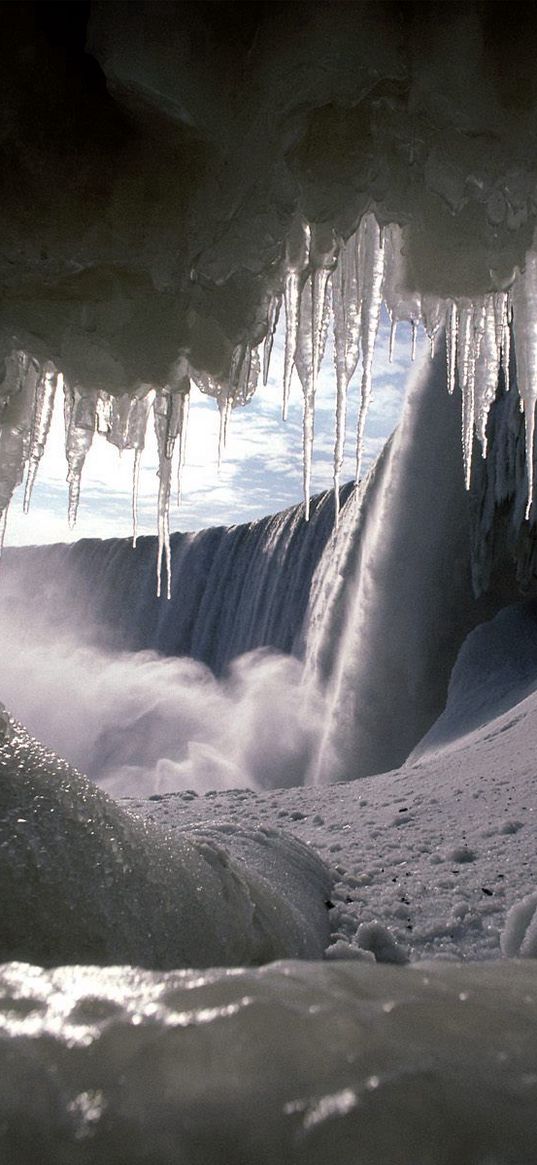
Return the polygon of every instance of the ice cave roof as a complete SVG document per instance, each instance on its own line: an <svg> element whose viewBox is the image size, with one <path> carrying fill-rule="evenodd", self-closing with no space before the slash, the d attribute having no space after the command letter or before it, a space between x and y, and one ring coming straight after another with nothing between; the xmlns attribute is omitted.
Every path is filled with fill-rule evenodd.
<svg viewBox="0 0 537 1165"><path fill-rule="evenodd" d="M181 356L210 376L226 377L236 345L259 342L266 332L271 296L283 287L286 247L298 223L309 223L322 239L348 239L368 209L382 223L403 226L404 285L400 291L459 298L507 288L532 241L537 207L537 18L534 6L526 3L303 2L75 2L2 4L1 256L1 335L5 352L16 342L40 360L52 360L72 383L116 393L172 383L182 374Z"/></svg>

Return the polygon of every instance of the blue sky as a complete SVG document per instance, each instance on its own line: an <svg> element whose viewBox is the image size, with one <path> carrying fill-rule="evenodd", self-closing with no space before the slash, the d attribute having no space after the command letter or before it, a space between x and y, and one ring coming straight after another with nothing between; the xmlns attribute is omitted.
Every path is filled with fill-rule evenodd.
<svg viewBox="0 0 537 1165"><path fill-rule="evenodd" d="M242 523L285 508L302 500L302 390L294 372L288 422L281 421L281 393L283 358L283 332L280 326L275 341L268 385L259 389L251 403L232 414L228 441L219 473L217 467L219 414L215 402L193 389L181 509L174 504L171 511L171 530L195 530L211 525ZM130 536L131 532L131 504L132 452L121 455L101 437L96 436L84 469L78 522L73 532L67 526L62 401L58 400L53 427L35 486L30 514L22 514L22 489L17 490L9 510L6 545L75 540L84 537ZM403 324L399 326L393 364L388 361L389 325L385 318L380 329L375 358L373 398L366 431L364 470L372 463L399 419L410 363L410 328ZM312 494L332 485L335 383L332 348L328 345L319 379L316 413L316 436L312 478ZM156 528L157 466L156 449L151 418L140 478L139 533L154 533ZM354 377L350 392L345 463L341 481L352 478L355 462L354 436L357 416L359 375ZM417 353L427 345L422 334Z"/></svg>

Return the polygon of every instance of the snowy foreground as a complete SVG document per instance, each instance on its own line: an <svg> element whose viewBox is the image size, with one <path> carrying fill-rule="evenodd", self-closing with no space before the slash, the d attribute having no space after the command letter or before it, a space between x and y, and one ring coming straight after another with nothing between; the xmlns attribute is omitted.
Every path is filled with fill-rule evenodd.
<svg viewBox="0 0 537 1165"><path fill-rule="evenodd" d="M0 1158L16 1165L82 1162L132 1163L327 1162L380 1165L531 1165L537 1144L537 965L532 958L537 952L535 755L537 746L537 688L534 664L535 619L530 607L510 608L469 637L454 672L447 709L406 766L392 773L323 788L171 794L127 803L135 818L89 784L15 730L0 751L8 832L2 839L4 893L3 948L16 954L1 970L0 1036ZM208 966L220 942L229 964L281 959L260 968L154 971L128 966L71 966L46 970L29 964L55 962L46 952L48 926L63 936L64 961L87 939L80 962L112 962L122 940L149 967L168 943L177 966ZM109 951L91 959L94 919L107 919ZM40 864L39 892L31 872ZM49 856L42 876L44 838Z"/></svg>

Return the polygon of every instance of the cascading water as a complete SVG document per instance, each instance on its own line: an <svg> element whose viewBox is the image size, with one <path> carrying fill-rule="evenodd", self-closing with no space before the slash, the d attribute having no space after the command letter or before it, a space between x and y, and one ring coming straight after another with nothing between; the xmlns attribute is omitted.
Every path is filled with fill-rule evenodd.
<svg viewBox="0 0 537 1165"><path fill-rule="evenodd" d="M16 650L5 652L0 674L4 699L33 730L92 774L115 773L113 788L124 789L126 768L133 788L147 766L143 789L173 788L174 782L288 784L361 776L400 764L441 711L458 648L470 628L511 600L515 572L479 558L479 546L491 543L496 502L501 505L507 490L524 505L523 422L514 390L498 402L487 432L491 449L487 460L474 459L472 493L466 493L460 447L460 401L445 391L445 361L440 346L432 366L425 364L408 396L403 422L358 490L349 484L341 491L338 527L331 491L312 501L310 521L305 523L304 505L249 525L171 536L171 601L156 598L154 585L157 539L141 537L134 551L127 539L6 550L0 580L2 611L23 631ZM53 716L42 713L56 685L51 661L62 643L61 674L70 672L70 655L95 648L104 653L100 666L111 678L94 693L98 703L111 699L118 683L123 690L122 726L114 731L107 712L86 720L85 751L72 736L51 735ZM27 688L17 664L30 623L42 621L49 641L43 696L29 706ZM251 732L259 737L263 717L280 738L290 737L271 765L260 761ZM519 428L515 449L502 474L497 457L508 450L502 420L507 403ZM260 647L297 656L288 668L284 661L239 662ZM474 577L490 590L477 601L471 594L471 525L475 528ZM165 660L144 660L147 649L185 660L173 673ZM247 735L235 728L236 744L230 745L236 718L250 725ZM187 742L195 743L196 758L184 759ZM39 616L28 614L28 585ZM219 704L214 675L223 677L222 700ZM215 761L218 748L225 752L227 771ZM187 670L197 660L214 674ZM131 659L135 695L127 700ZM213 732L217 720L229 725L229 732ZM93 673L98 664L87 656L85 668ZM289 733L282 729L288 699ZM513 537L520 541L521 512ZM138 694L145 676L147 695ZM168 757L165 773L158 757Z"/></svg>

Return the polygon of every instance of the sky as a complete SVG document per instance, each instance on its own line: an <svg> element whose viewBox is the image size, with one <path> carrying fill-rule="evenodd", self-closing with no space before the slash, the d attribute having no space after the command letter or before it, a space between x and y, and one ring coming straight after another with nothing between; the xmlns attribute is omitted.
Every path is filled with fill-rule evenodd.
<svg viewBox="0 0 537 1165"><path fill-rule="evenodd" d="M213 525L230 525L254 520L302 501L302 389L294 371L288 421L281 421L281 395L284 336L281 324L276 335L267 387L260 386L251 404L233 412L221 469L217 468L219 414L215 401L204 396L193 385L181 506L172 505L170 517L171 530L196 530ZM34 489L30 514L22 513L22 486L16 491L9 511L5 545L17 545L72 541L85 537L120 537L132 534L131 500L133 455L129 450L122 455L101 436L96 436L84 467L78 521L73 531L67 525L67 498L62 399L58 393L53 425ZM399 419L410 365L410 326L399 324L393 363L389 363L389 322L384 318L380 329L374 363L373 398L366 427L364 471L372 464ZM335 377L332 347L328 344L320 374L316 406L316 434L312 476L312 495L332 486L334 430ZM140 475L138 533L151 534L156 531L157 457L153 427L150 420ZM352 479L355 465L354 435L357 421L359 376L355 374L350 389L345 462L341 482ZM418 353L427 346L423 333L418 344Z"/></svg>

